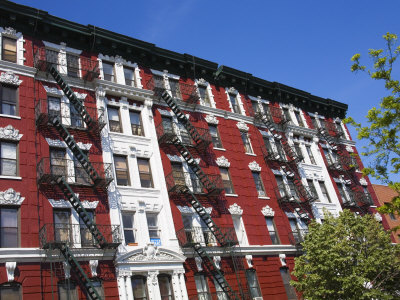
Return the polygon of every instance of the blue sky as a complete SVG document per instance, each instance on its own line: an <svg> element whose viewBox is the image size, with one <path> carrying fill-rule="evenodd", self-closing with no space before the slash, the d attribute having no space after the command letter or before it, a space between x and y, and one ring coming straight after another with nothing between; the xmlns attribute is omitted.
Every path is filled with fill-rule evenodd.
<svg viewBox="0 0 400 300"><path fill-rule="evenodd" d="M141 1L120 0L113 1L73 0L65 1L43 0L37 1L15 0L17 3L35 7L47 11L53 15L83 24L90 24L156 44L157 46L182 53L187 53L253 74L258 77L292 86L319 96L332 99L349 104L348 114L358 121L363 122L368 109L377 105L385 91L382 83L372 81L366 74L354 74L350 72L350 59L352 55L359 52L366 55L369 48L379 48L384 46L381 36L387 32L400 34L400 24L398 16L400 9L400 1L396 0L373 1L369 0L326 1L308 0L255 1L251 0L243 1L174 0L166 1L153 0ZM363 158L364 163L368 164L373 158ZM352 138L356 139L356 133L351 128ZM362 143L358 141L358 149L361 150Z"/></svg>

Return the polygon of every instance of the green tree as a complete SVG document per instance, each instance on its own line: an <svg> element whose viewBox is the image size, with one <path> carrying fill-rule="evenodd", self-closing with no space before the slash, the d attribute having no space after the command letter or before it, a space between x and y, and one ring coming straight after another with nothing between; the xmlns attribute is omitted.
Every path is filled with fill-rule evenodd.
<svg viewBox="0 0 400 300"><path fill-rule="evenodd" d="M394 78L395 73L394 69L395 63L400 54L400 46L397 46L397 35L388 33L382 37L386 44L384 49L369 49L369 56L372 62L371 66L368 67L360 63L361 54L356 54L350 59L354 62L351 68L352 72L362 71L367 73L372 79L382 81L387 91L387 95L382 98L378 107L371 108L366 116L368 125L364 126L349 117L345 121L349 122L357 129L359 139L368 141L368 146L363 149L362 155L375 157L373 163L363 170L364 175L370 175L388 185L396 191L399 195L393 198L390 203L380 208L379 211L383 213L395 212L400 213L400 183L390 179L393 174L399 174L400 168L400 86L399 81Z"/></svg>
<svg viewBox="0 0 400 300"><path fill-rule="evenodd" d="M314 221L310 224L309 233L302 244L304 252L302 256L296 258L293 274L298 280L290 282L298 292L302 293L304 298L309 300L322 299L400 299L400 262L398 245L392 244L388 233L384 231L380 223L375 220L371 214L361 217L348 210L344 210L338 218L328 215L322 225Z"/></svg>

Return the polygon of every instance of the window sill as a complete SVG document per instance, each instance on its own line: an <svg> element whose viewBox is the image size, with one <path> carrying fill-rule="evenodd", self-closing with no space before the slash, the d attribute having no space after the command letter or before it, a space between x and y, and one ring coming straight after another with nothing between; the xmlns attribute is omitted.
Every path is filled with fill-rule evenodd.
<svg viewBox="0 0 400 300"><path fill-rule="evenodd" d="M259 199L268 200L270 200L270 197L264 196L258 196Z"/></svg>
<svg viewBox="0 0 400 300"><path fill-rule="evenodd" d="M256 154L252 153L245 153L246 155L253 156L258 156Z"/></svg>
<svg viewBox="0 0 400 300"><path fill-rule="evenodd" d="M225 194L225 196L234 197L238 197L238 195L236 194Z"/></svg>
<svg viewBox="0 0 400 300"><path fill-rule="evenodd" d="M217 148L215 147L212 149L222 151L226 151L226 149L222 148Z"/></svg>
<svg viewBox="0 0 400 300"><path fill-rule="evenodd" d="M21 117L19 116L8 115L4 114L0 114L0 117L9 118L21 120Z"/></svg>
<svg viewBox="0 0 400 300"><path fill-rule="evenodd" d="M12 176L0 175L0 179L4 179L17 180L22 180L22 177L16 176Z"/></svg>

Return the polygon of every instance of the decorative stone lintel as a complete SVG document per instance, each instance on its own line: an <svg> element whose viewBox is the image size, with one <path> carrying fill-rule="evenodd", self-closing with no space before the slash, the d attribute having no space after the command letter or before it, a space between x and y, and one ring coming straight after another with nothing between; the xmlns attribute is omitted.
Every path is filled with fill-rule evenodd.
<svg viewBox="0 0 400 300"><path fill-rule="evenodd" d="M279 257L282 267L286 267L287 266L286 259L286 255L284 254L279 254Z"/></svg>
<svg viewBox="0 0 400 300"><path fill-rule="evenodd" d="M18 78L20 77L13 72L11 71L7 71L2 73L1 72L0 78L0 82L13 85L19 86L23 81Z"/></svg>
<svg viewBox="0 0 400 300"><path fill-rule="evenodd" d="M247 124L242 121L241 121L236 124L236 125L240 131L244 132L248 132L249 130L249 128Z"/></svg>
<svg viewBox="0 0 400 300"><path fill-rule="evenodd" d="M9 140L18 141L22 138L23 134L19 134L19 130L14 128L12 125L8 125L4 128L0 127L0 138L2 139Z"/></svg>
<svg viewBox="0 0 400 300"><path fill-rule="evenodd" d="M368 184L365 178L363 176L359 181L361 185L365 186L369 185Z"/></svg>
<svg viewBox="0 0 400 300"><path fill-rule="evenodd" d="M199 85L206 86L208 85L208 82L203 78L201 78L197 80L197 84Z"/></svg>
<svg viewBox="0 0 400 300"><path fill-rule="evenodd" d="M1 33L3 35L5 35L9 37L17 39L16 38L18 37L17 34L16 30L14 28L10 27L6 27Z"/></svg>
<svg viewBox="0 0 400 300"><path fill-rule="evenodd" d="M264 216L269 217L274 217L275 212L274 212L272 208L267 205L264 207L263 207L261 211Z"/></svg>
<svg viewBox="0 0 400 300"><path fill-rule="evenodd" d="M25 199L25 197L21 197L20 193L15 191L13 188L9 188L9 189L3 192L0 192L0 205L13 205L20 206Z"/></svg>
<svg viewBox="0 0 400 300"><path fill-rule="evenodd" d="M219 167L230 167L230 163L227 158L223 157L225 156L221 156L217 158L216 163Z"/></svg>
<svg viewBox="0 0 400 300"><path fill-rule="evenodd" d="M227 93L232 94L233 94L237 95L238 94L238 90L237 90L233 87L231 87L227 89Z"/></svg>
<svg viewBox="0 0 400 300"><path fill-rule="evenodd" d="M202 264L202 259L200 257L196 256L195 259L195 261L198 272L202 272L203 271Z"/></svg>
<svg viewBox="0 0 400 300"><path fill-rule="evenodd" d="M261 170L261 168L259 164L255 161L251 162L250 162L248 166L249 166L250 170L258 172L262 171Z"/></svg>
<svg viewBox="0 0 400 300"><path fill-rule="evenodd" d="M48 199L53 208L72 208L72 206L68 201L62 200ZM96 209L99 202L100 201L81 201L82 204L85 209L94 210Z"/></svg>
<svg viewBox="0 0 400 300"><path fill-rule="evenodd" d="M89 260L89 263L91 271L92 277L97 277L97 270L98 264L98 260Z"/></svg>
<svg viewBox="0 0 400 300"><path fill-rule="evenodd" d="M245 257L248 267L251 268L253 267L252 256L253 255L246 255Z"/></svg>
<svg viewBox="0 0 400 300"><path fill-rule="evenodd" d="M10 282L14 281L14 273L17 263L15 262L6 262L5 265L7 274L7 278L8 282Z"/></svg>
<svg viewBox="0 0 400 300"><path fill-rule="evenodd" d="M228 210L229 210L230 214L233 215L237 215L241 216L243 213L243 209L236 203L235 203L231 205Z"/></svg>
<svg viewBox="0 0 400 300"><path fill-rule="evenodd" d="M219 124L219 121L214 115L210 114L208 115L206 115L205 119L208 124L212 124L217 125Z"/></svg>

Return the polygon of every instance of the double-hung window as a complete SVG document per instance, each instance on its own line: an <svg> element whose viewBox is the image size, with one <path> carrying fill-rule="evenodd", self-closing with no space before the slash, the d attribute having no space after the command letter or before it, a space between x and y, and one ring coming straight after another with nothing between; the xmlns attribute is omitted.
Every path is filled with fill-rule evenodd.
<svg viewBox="0 0 400 300"><path fill-rule="evenodd" d="M232 183L229 171L229 169L227 168L219 167L223 183L224 189L226 194L234 194L233 184Z"/></svg>
<svg viewBox="0 0 400 300"><path fill-rule="evenodd" d="M235 94L229 94L229 99L232 107L232 111L235 113L240 113L240 111L236 96Z"/></svg>
<svg viewBox="0 0 400 300"><path fill-rule="evenodd" d="M209 293L209 288L208 284L207 279L204 275L200 274L198 274L194 276L198 297L199 300L211 300L211 296Z"/></svg>
<svg viewBox="0 0 400 300"><path fill-rule="evenodd" d="M210 98L208 94L207 87L202 85L199 85L198 88L199 94L201 99L204 106L206 106L210 107L211 105L211 103Z"/></svg>
<svg viewBox="0 0 400 300"><path fill-rule="evenodd" d="M258 172L253 171L252 174L256 187L258 195L259 196L264 197L262 196L266 196L265 190L261 176L262 175Z"/></svg>
<svg viewBox="0 0 400 300"><path fill-rule="evenodd" d="M134 73L134 69L129 68L124 66L123 70L124 70L125 85L131 86L135 86L135 80Z"/></svg>
<svg viewBox="0 0 400 300"><path fill-rule="evenodd" d="M137 275L133 276L131 280L133 293L133 296L135 300L147 300L149 299L148 295L147 284L147 280L145 276L144 276Z"/></svg>
<svg viewBox="0 0 400 300"><path fill-rule="evenodd" d="M59 118L60 123L62 121L61 110L61 98L57 97L48 96L47 100L48 102L48 113L50 118Z"/></svg>
<svg viewBox="0 0 400 300"><path fill-rule="evenodd" d="M11 38L3 36L2 39L2 60L3 60L15 63L17 62L17 43L16 39Z"/></svg>
<svg viewBox="0 0 400 300"><path fill-rule="evenodd" d="M122 156L114 155L114 161L117 184L117 185L126 186L130 185L129 172L127 160L127 156Z"/></svg>
<svg viewBox="0 0 400 300"><path fill-rule="evenodd" d="M259 297L262 297L261 291L259 285L256 272L254 269L249 269L247 270L246 271L246 275L251 296L252 299Z"/></svg>
<svg viewBox="0 0 400 300"><path fill-rule="evenodd" d="M150 242L152 242L156 245L160 246L161 245L160 236L160 230L158 224L158 215L154 213L148 213L146 214L148 229L150 240Z"/></svg>
<svg viewBox="0 0 400 300"><path fill-rule="evenodd" d="M70 111L71 125L72 127L83 128L84 126L83 120L81 114L78 112L73 104L71 104L70 107Z"/></svg>
<svg viewBox="0 0 400 300"><path fill-rule="evenodd" d="M135 111L131 111L129 112L131 127L132 133L133 135L142 136L144 135L141 121L140 112Z"/></svg>
<svg viewBox="0 0 400 300"><path fill-rule="evenodd" d="M73 77L78 78L79 76L79 56L67 53L66 55L67 61L67 74L69 77Z"/></svg>
<svg viewBox="0 0 400 300"><path fill-rule="evenodd" d="M311 147L310 145L307 145L305 146L310 160L311 164L316 165L316 162L312 152Z"/></svg>
<svg viewBox="0 0 400 300"><path fill-rule="evenodd" d="M139 171L139 175L141 184L141 187L148 188L154 188L153 183L150 165L150 163L148 159L140 158L138 158L137 161Z"/></svg>
<svg viewBox="0 0 400 300"><path fill-rule="evenodd" d="M67 167L66 154L66 150L62 148L50 148L50 164L51 174L54 176L62 176L66 177L67 175Z"/></svg>
<svg viewBox="0 0 400 300"><path fill-rule="evenodd" d="M119 109L117 108L112 107L108 107L107 109L108 113L109 127L111 132L117 132L121 133L122 132L122 128L120 120Z"/></svg>
<svg viewBox="0 0 400 300"><path fill-rule="evenodd" d="M310 193L312 197L317 198L318 198L318 196L314 183L315 182L311 179L307 179L308 187Z"/></svg>
<svg viewBox="0 0 400 300"><path fill-rule="evenodd" d="M62 283L58 283L58 286L59 300L78 300L79 298L78 296L77 285L73 282L69 280L66 281Z"/></svg>
<svg viewBox="0 0 400 300"><path fill-rule="evenodd" d="M18 172L17 161L17 145L16 143L12 143L1 141L0 142L1 163L0 164L1 172L0 174L6 176L17 176Z"/></svg>
<svg viewBox="0 0 400 300"><path fill-rule="evenodd" d="M164 300L172 300L174 299L172 283L171 276L166 274L161 274L159 275L158 276L158 282L160 291L161 299Z"/></svg>
<svg viewBox="0 0 400 300"><path fill-rule="evenodd" d="M122 214L122 218L123 228L124 232L125 244L128 245L136 243L136 232L134 224L134 213L132 212L123 212Z"/></svg>
<svg viewBox="0 0 400 300"><path fill-rule="evenodd" d="M267 227L271 240L272 244L280 244L279 236L277 231L273 217L267 217L265 218Z"/></svg>
<svg viewBox="0 0 400 300"><path fill-rule="evenodd" d="M104 80L111 81L111 82L115 82L115 74L114 67L113 65L109 63L103 62L103 76Z"/></svg>
<svg viewBox="0 0 400 300"><path fill-rule="evenodd" d="M171 78L169 78L169 83L170 89L172 96L173 97L177 98L182 99L179 83L179 81Z"/></svg>
<svg viewBox="0 0 400 300"><path fill-rule="evenodd" d="M336 184L338 188L340 196L341 196L343 203L349 202L348 201L348 200L346 196L346 189L345 185L339 182L336 183Z"/></svg>
<svg viewBox="0 0 400 300"><path fill-rule="evenodd" d="M245 153L249 154L253 154L253 152L251 144L248 133L244 132L241 132L241 137L244 145Z"/></svg>
<svg viewBox="0 0 400 300"><path fill-rule="evenodd" d="M291 122L291 118L290 113L288 108L283 107L282 109L285 122Z"/></svg>
<svg viewBox="0 0 400 300"><path fill-rule="evenodd" d="M0 86L1 106L1 114L16 116L18 114L17 105L18 91L17 87L13 86L10 86L1 84Z"/></svg>
<svg viewBox="0 0 400 300"><path fill-rule="evenodd" d="M296 154L299 159L299 161L302 161L303 163L304 159L302 153L302 151L300 147L300 144L296 142L294 144L294 149Z"/></svg>
<svg viewBox="0 0 400 300"><path fill-rule="evenodd" d="M220 137L218 129L216 125L210 125L209 123L210 136L211 134L212 141L214 148L223 148L223 146Z"/></svg>
<svg viewBox="0 0 400 300"><path fill-rule="evenodd" d="M70 220L70 214L71 216L70 210L55 210L53 211L54 221L54 237L55 241L60 242L67 243L72 242L72 236Z"/></svg>
<svg viewBox="0 0 400 300"><path fill-rule="evenodd" d="M93 247L95 244L93 237L89 229L86 225L82 218L79 218L80 233L81 241L81 246L84 247ZM94 216L94 211L92 210L87 210L87 213L90 218L93 222L95 221Z"/></svg>
<svg viewBox="0 0 400 300"><path fill-rule="evenodd" d="M319 182L320 187L325 201L329 203L331 203L331 198L330 200L329 194L326 188L326 186L324 182Z"/></svg>
<svg viewBox="0 0 400 300"><path fill-rule="evenodd" d="M299 111L294 111L295 116L298 124L298 126L304 127L304 123L301 117L301 115Z"/></svg>
<svg viewBox="0 0 400 300"><path fill-rule="evenodd" d="M12 207L8 207L4 206L0 208L0 248L13 248L18 247L18 208Z"/></svg>

